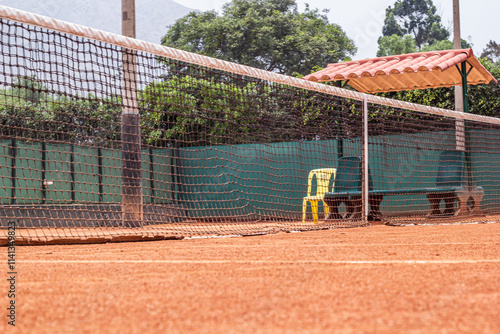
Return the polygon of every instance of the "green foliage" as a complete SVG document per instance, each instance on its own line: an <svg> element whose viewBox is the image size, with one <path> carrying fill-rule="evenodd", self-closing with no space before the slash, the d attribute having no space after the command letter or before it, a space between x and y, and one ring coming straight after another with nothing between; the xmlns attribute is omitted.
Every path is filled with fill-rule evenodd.
<svg viewBox="0 0 500 334"><path fill-rule="evenodd" d="M454 49L453 42L448 40L449 32L442 26L440 16L436 14L436 9L431 0L397 0L393 9L390 5L386 10L386 16L383 29L383 35L378 40L379 48L377 52L378 57L411 53L420 51L423 52ZM471 48L471 44L462 38L461 43L461 48Z"/></svg>
<svg viewBox="0 0 500 334"><path fill-rule="evenodd" d="M47 93L45 88L34 78L21 77L15 80L10 88L0 89L0 135L19 137L35 140L60 140L91 144L97 143L111 146L120 139L120 103L119 98L113 98L103 99L90 95L85 98L69 97L61 95L51 95Z"/></svg>
<svg viewBox="0 0 500 334"><path fill-rule="evenodd" d="M469 90L470 112L472 113L496 117L500 117L500 85L492 81L487 85L482 85L470 86ZM500 82L500 60L494 63L487 59L480 59L483 66Z"/></svg>
<svg viewBox="0 0 500 334"><path fill-rule="evenodd" d="M424 45L421 50L421 52L435 51L444 50L449 50L454 49L454 43L448 40L443 40L441 41L437 41L431 45Z"/></svg>
<svg viewBox="0 0 500 334"><path fill-rule="evenodd" d="M242 81L232 80L226 76L215 75L211 78L178 73L160 81L153 81L139 92L139 106L143 144L159 147L225 145L229 144L282 142L307 139L312 140L329 136L331 121L323 117L334 112L334 107L324 104L330 100L311 92L257 80ZM45 94L44 99L35 101L17 96L17 87L0 89L0 136L25 138L23 140L72 142L82 145L97 145L103 147L120 147L122 102L120 96L100 97L89 95L85 97L50 94Z"/></svg>
<svg viewBox="0 0 500 334"><path fill-rule="evenodd" d="M146 135L146 143L151 144L159 143L163 140L168 140L173 138L176 133L184 133L188 130L188 126L190 122L194 125L200 121L195 114L196 100L190 93L171 85L171 81L165 82L151 82L140 95L141 105L144 109L141 119L141 126L143 135ZM188 81L181 85L189 86Z"/></svg>
<svg viewBox="0 0 500 334"><path fill-rule="evenodd" d="M481 58L486 58L491 62L500 62L500 46L497 42L490 40L486 46L486 47L481 55Z"/></svg>
<svg viewBox="0 0 500 334"><path fill-rule="evenodd" d="M379 47L377 53L377 57L381 57L386 56L413 53L418 51L412 36L406 35L402 37L398 35L394 34L393 35L380 37L378 41Z"/></svg>
<svg viewBox="0 0 500 334"><path fill-rule="evenodd" d="M424 45L421 50L421 52L435 51L444 50L449 50L454 49L454 43L448 40L440 40L442 41L437 41L430 45ZM472 47L470 43L463 39L461 39L461 48L466 49L466 48L470 48Z"/></svg>
<svg viewBox="0 0 500 334"><path fill-rule="evenodd" d="M287 135L285 131L274 137L271 129L255 125L284 123L287 115L270 99L271 89L263 83L250 82L245 85L237 85L211 79L203 79L185 75L160 82L153 82L147 86L140 96L142 111L142 126L143 136L148 144L160 146L169 146L175 141L180 142L184 147L194 145L198 146L250 142L261 142L264 137L268 140L277 141Z"/></svg>
<svg viewBox="0 0 500 334"><path fill-rule="evenodd" d="M386 17L384 21L383 31L383 36L387 36L387 37L395 35L399 36L403 36L407 33L407 29L402 28L396 19L394 11L390 5L386 10Z"/></svg>
<svg viewBox="0 0 500 334"><path fill-rule="evenodd" d="M264 143L330 139L339 136L346 138L359 135L360 109L359 102L328 96L319 93L256 80L243 81L233 80L227 76L215 74L211 78L178 73L162 80L152 82L139 92L139 104L143 144L159 147L186 146L205 146L250 143ZM101 97L90 95L84 97L48 94L46 89L37 99L31 94L20 94L19 85L13 85L9 88L0 89L0 136L19 137L32 140L59 141L107 147L120 147L120 126L122 103L120 96ZM500 117L500 87L494 83L469 87L470 113ZM406 91L381 94L388 97L416 103L454 110L454 88L435 89ZM500 79L500 63L494 63L486 59L480 59L483 64L495 77ZM383 123L385 114L377 116Z"/></svg>
<svg viewBox="0 0 500 334"><path fill-rule="evenodd" d="M270 71L291 75L295 73L308 73L313 66L325 66L329 63L337 62L356 52L354 43L337 24L329 23L327 17L316 9L311 10L307 5L303 13L298 12L295 0L234 0L224 5L221 16L214 11L200 12L192 12L177 21L168 31L162 40L162 44L173 47Z"/></svg>
<svg viewBox="0 0 500 334"><path fill-rule="evenodd" d="M36 104L40 103L44 98L47 94L46 92L46 88L41 81L37 79L33 76L22 76L14 79L11 91L12 98L17 97L22 100L26 100Z"/></svg>
<svg viewBox="0 0 500 334"><path fill-rule="evenodd" d="M400 36L411 35L415 42L416 47L420 50L426 45L431 45L439 41L446 40L449 36L449 32L441 23L441 17L436 13L437 11L432 0L396 0L394 7L389 6L386 10L386 16L383 28L383 36L390 36L395 35Z"/></svg>

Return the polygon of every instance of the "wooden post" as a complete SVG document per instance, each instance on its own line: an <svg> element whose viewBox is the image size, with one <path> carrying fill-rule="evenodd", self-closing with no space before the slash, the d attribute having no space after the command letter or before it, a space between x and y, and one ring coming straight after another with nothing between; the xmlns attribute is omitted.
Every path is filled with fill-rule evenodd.
<svg viewBox="0 0 500 334"><path fill-rule="evenodd" d="M124 49L123 52L122 103L123 107L121 121L122 157L122 225L128 227L140 227L143 223L143 202L142 179L141 152L141 134L137 92L137 56L135 51ZM135 0L122 0L122 34L128 37L135 38L136 31L135 26Z"/></svg>
<svg viewBox="0 0 500 334"><path fill-rule="evenodd" d="M460 15L459 8L459 0L453 0L453 15L454 37L454 49L461 49ZM465 127L464 120L458 119L456 122L456 149L461 151L465 151ZM455 86L455 110L459 111L464 112L463 90L463 86Z"/></svg>
<svg viewBox="0 0 500 334"><path fill-rule="evenodd" d="M133 38L136 38L136 31L135 8L135 0L122 0L122 35Z"/></svg>
<svg viewBox="0 0 500 334"><path fill-rule="evenodd" d="M474 187L473 181L473 176L470 147L470 139L468 135L467 122L463 120L456 120L456 149L465 152L466 162L466 169L467 185L470 192ZM462 86L455 86L455 90L456 110L469 113L467 78L468 73L467 68L467 63L463 61L460 67L457 66L462 78ZM461 42L459 0L453 0L454 43L454 49L461 49Z"/></svg>

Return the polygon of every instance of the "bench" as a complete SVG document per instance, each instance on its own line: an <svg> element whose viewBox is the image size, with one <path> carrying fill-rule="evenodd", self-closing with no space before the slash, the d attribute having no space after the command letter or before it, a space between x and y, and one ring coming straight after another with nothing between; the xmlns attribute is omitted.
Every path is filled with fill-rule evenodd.
<svg viewBox="0 0 500 334"><path fill-rule="evenodd" d="M380 206L385 196L397 196L402 195L425 194L430 203L430 210L426 217L431 218L458 216L473 213L480 213L480 204L485 192L482 187L475 187L471 190L464 186L464 168L465 154L461 151L443 151L440 155L435 187L425 188L392 189L382 190L374 190L370 172L369 176L369 187L368 198L370 209L368 220L382 220L383 216L380 210ZM329 192L324 195L324 201L329 207L329 214L325 219L361 219L362 213L362 157L344 157L339 159L339 164L333 192ZM339 207L342 202L346 207L346 214L344 218L339 212ZM444 211L439 210L441 200L445 203ZM455 209L455 201L459 202Z"/></svg>

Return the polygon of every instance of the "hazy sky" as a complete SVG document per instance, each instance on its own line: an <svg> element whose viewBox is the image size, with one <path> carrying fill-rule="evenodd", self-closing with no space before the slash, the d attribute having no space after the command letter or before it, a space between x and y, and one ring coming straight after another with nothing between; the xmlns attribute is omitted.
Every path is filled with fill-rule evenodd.
<svg viewBox="0 0 500 334"><path fill-rule="evenodd" d="M352 59L362 59L375 57L378 47L377 40L381 36L383 23L385 16L385 10L389 5L393 5L396 0L296 0L299 5L299 10L303 10L306 2L313 8L330 10L328 14L329 21L337 23L346 31L347 35L355 41L358 51ZM9 6L108 31L120 33L121 17L120 7L121 0L0 0L0 4ZM461 37L472 42L475 54L479 56L490 39L500 43L500 30L497 25L500 20L500 0L460 0L461 24ZM166 26L173 23L179 12L184 13L187 8L174 6L176 4L166 0L135 0L138 17L138 38L145 39L158 44L166 31ZM220 11L226 0L171 0L183 6L204 11L213 9ZM442 18L442 23L452 31L453 26L452 21L453 13L452 8L453 0L433 0Z"/></svg>
<svg viewBox="0 0 500 334"><path fill-rule="evenodd" d="M389 5L393 5L396 0L297 0L300 9L304 9L304 3L309 3L310 8L329 9L328 17L331 22L338 23L355 42L359 51L353 59L361 59L375 57L378 48L377 39L381 36L383 23L385 16L385 10ZM472 42L475 54L479 56L490 39L500 43L500 30L497 25L500 20L500 0L460 0L461 37ZM219 11L224 3L229 1L219 0L173 0L189 8L204 10L214 9ZM451 28L453 27L453 0L433 0L445 26Z"/></svg>

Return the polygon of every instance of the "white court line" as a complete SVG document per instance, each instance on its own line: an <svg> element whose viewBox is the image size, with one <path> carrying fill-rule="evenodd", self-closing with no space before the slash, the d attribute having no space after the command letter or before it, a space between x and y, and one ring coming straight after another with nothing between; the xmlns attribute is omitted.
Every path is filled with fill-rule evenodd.
<svg viewBox="0 0 500 334"><path fill-rule="evenodd" d="M52 260L18 260L17 263L35 263L40 264L44 263L51 264L63 263L82 264L124 264L128 263L133 264L211 264L464 264L487 263L500 263L500 259L489 259L469 260L463 259L465 260L300 260L296 261L266 260Z"/></svg>

